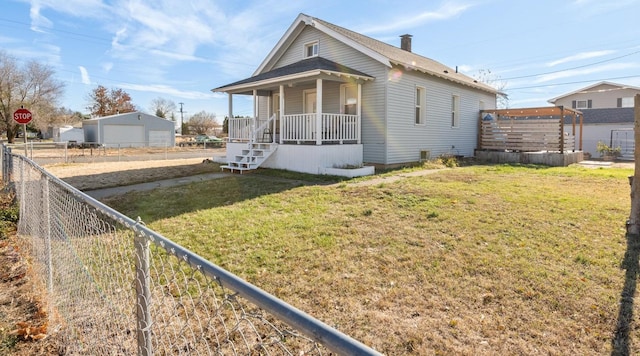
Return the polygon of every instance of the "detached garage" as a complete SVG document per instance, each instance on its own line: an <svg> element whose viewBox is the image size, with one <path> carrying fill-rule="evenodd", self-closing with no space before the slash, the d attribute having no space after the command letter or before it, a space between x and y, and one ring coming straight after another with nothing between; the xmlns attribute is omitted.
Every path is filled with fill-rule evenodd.
<svg viewBox="0 0 640 356"><path fill-rule="evenodd" d="M86 143L95 143L104 145L108 147L141 147L150 146L171 147L175 145L175 123L171 121L156 116L138 112L127 113L92 119L83 121L84 138Z"/></svg>

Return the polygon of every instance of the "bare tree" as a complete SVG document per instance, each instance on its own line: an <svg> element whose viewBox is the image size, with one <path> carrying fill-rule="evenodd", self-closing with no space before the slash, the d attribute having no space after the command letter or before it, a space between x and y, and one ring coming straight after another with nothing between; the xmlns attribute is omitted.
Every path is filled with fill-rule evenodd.
<svg viewBox="0 0 640 356"><path fill-rule="evenodd" d="M151 103L151 111L154 112L156 116L161 117L167 119L172 119L172 121L175 121L175 117L174 112L176 109L176 105L173 101L163 98L159 97L152 100Z"/></svg>
<svg viewBox="0 0 640 356"><path fill-rule="evenodd" d="M505 109L509 108L509 101L508 94L504 92L505 87L506 89L507 82L503 80L498 76L492 73L491 70L486 69L480 69L474 77L475 79L488 85L498 90L497 99L497 109Z"/></svg>
<svg viewBox="0 0 640 356"><path fill-rule="evenodd" d="M88 97L92 115L99 117L125 113L136 111L136 108L131 101L131 98L129 94L120 88L108 90L105 86L100 85L93 90Z"/></svg>
<svg viewBox="0 0 640 356"><path fill-rule="evenodd" d="M42 121L46 121L45 114L55 107L57 102L62 94L64 87L63 83L54 78L54 72L50 67L35 61L29 61L22 68L18 64L16 58L11 56L4 51L0 51L0 128L6 130L8 142L13 143L19 126L13 119L13 112L22 106L30 110L33 115L32 125L37 127L45 125Z"/></svg>
<svg viewBox="0 0 640 356"><path fill-rule="evenodd" d="M213 130L218 124L215 114L209 113L205 111L200 111L192 116L188 121L187 124L190 132L194 134L207 134Z"/></svg>

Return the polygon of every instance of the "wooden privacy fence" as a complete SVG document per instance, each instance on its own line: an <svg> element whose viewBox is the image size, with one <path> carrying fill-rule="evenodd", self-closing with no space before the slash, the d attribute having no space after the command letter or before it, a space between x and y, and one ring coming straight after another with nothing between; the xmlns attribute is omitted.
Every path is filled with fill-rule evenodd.
<svg viewBox="0 0 640 356"><path fill-rule="evenodd" d="M561 107L549 107L547 108L509 109L501 110L485 110L480 112L478 145L480 150L527 152L548 151L564 153L571 151L582 150L582 113L578 111Z"/></svg>

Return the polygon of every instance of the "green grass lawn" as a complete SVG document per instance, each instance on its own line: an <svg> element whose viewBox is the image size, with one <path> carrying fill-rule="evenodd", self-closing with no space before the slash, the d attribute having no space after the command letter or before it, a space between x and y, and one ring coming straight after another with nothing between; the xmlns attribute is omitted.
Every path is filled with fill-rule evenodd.
<svg viewBox="0 0 640 356"><path fill-rule="evenodd" d="M389 183L366 184L367 179L310 185L256 174L232 177L112 199L106 203L132 217L139 216L156 231L385 354L602 354L628 350L632 353L640 351L640 334L631 314L639 310L628 297L621 312L621 293L634 293L638 261L636 247L628 249L625 225L630 207L628 169L553 168L529 166L488 165L455 168L420 177L408 177ZM635 266L626 277L624 266Z"/></svg>

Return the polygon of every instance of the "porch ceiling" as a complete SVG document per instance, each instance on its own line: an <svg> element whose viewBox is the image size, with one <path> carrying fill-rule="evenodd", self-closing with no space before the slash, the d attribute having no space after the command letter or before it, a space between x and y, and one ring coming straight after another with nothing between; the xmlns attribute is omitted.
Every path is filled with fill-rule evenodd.
<svg viewBox="0 0 640 356"><path fill-rule="evenodd" d="M308 81L317 78L327 79L340 81L355 80L364 81L376 79L371 76L359 71L321 57L313 57L282 67L242 80L226 85L211 90L214 92L243 93L255 89L263 89L283 84L288 84L292 82Z"/></svg>

